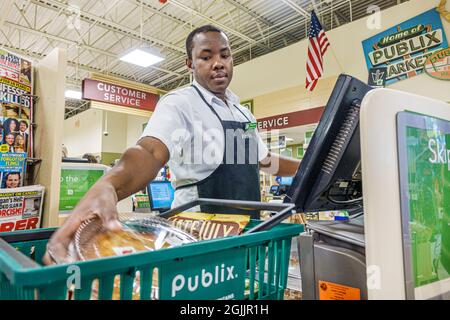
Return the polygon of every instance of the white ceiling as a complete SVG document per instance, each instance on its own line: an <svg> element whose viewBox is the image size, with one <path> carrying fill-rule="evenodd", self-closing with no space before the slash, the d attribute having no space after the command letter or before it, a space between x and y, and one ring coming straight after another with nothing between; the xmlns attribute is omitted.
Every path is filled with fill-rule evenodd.
<svg viewBox="0 0 450 320"><path fill-rule="evenodd" d="M213 24L225 31L229 36L236 65L297 42L306 37L310 11L315 8L326 31L368 15L367 8L374 3L384 9L408 0L198 0L168 0L164 3L158 0L0 0L0 46L35 59L40 59L48 54L54 47L62 47L68 50L67 86L76 88L80 86L80 82L92 72L107 74L152 85L165 90L171 90L189 82L189 75L185 66L185 38L193 28L206 24ZM140 45L148 46L159 50L166 58L163 62L148 68L143 68L120 61L119 57L125 52ZM83 102L68 100L66 104L66 114L73 115Z"/></svg>

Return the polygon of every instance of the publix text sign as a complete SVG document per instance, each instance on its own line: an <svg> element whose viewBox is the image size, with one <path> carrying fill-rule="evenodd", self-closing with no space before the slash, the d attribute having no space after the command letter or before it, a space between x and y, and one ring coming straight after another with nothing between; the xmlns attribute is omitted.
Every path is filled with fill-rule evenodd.
<svg viewBox="0 0 450 320"><path fill-rule="evenodd" d="M426 62L429 56L434 52L448 46L448 43L439 13L433 9L393 27L362 42L367 66L369 70L375 67L387 67L386 86L422 73Z"/></svg>
<svg viewBox="0 0 450 320"><path fill-rule="evenodd" d="M214 299L227 300L240 300L244 299L246 268L246 248L231 248L231 249L200 255L190 256L175 260L160 269L160 299L187 300L210 300ZM186 246L184 249L189 250Z"/></svg>

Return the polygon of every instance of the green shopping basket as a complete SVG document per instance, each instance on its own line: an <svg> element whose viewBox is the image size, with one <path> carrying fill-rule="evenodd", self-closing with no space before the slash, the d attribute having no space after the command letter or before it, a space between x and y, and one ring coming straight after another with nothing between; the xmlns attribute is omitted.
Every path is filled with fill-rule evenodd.
<svg viewBox="0 0 450 320"><path fill-rule="evenodd" d="M126 300L137 299L147 300L152 299L170 300L255 299L282 300L287 281L291 243L292 238L299 235L304 226L295 224L279 224L268 230L243 234L239 236L203 241L160 250L58 265L45 266L40 263L45 252L47 242L55 229L44 229L13 232L0 234L0 299L36 299L43 300L66 299L84 300L91 299L107 300L114 299ZM231 202L225 205L271 210L291 210L293 206L282 204L266 204L250 202ZM262 221L252 220L245 230L254 229ZM209 199L198 199L190 204L196 205Z"/></svg>

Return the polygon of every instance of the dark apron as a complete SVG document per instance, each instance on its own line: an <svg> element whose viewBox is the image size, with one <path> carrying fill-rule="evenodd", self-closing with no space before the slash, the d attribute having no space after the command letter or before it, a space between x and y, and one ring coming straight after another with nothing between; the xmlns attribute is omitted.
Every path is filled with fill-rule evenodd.
<svg viewBox="0 0 450 320"><path fill-rule="evenodd" d="M225 136L228 129L234 131L234 151L232 156L227 153L229 149L226 135L224 139L225 148L222 162L211 175L200 181L180 186L177 186L176 190L196 185L199 197L204 198L255 201L260 201L259 167L258 160L258 142L255 132L248 134L245 132L246 124L251 122L240 109L235 106L244 116L249 122L227 121L223 121L211 105L206 100L203 95L197 87L193 85L194 88L208 107L217 117L221 123ZM250 215L252 219L259 219L260 215L259 210L243 210L225 207L206 205L200 205L201 212L212 213L244 214ZM231 165L227 163L226 159L233 160ZM239 152L237 147L241 145ZM245 151L245 157L241 154ZM241 147L245 145L245 150ZM249 163L252 159L254 163ZM249 142L253 139L252 143Z"/></svg>

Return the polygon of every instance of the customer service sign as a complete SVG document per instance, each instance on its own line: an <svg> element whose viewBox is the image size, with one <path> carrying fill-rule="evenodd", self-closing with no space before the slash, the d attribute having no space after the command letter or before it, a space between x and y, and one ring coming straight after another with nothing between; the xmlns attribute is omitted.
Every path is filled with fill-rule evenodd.
<svg viewBox="0 0 450 320"><path fill-rule="evenodd" d="M397 25L362 42L368 69L383 67L387 68L387 74L386 85L410 78L424 72L424 67L428 57L438 50L448 47L448 43L439 13L434 8L418 16Z"/></svg>

